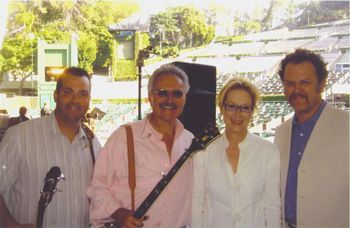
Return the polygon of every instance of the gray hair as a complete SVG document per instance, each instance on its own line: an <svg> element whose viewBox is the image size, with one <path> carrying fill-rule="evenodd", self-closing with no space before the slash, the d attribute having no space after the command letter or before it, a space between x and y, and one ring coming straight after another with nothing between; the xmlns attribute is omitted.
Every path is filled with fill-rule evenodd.
<svg viewBox="0 0 350 228"><path fill-rule="evenodd" d="M149 79L148 84L148 92L150 92L153 90L154 84L154 83L160 76L168 74L173 75L174 75L180 79L183 83L185 87L184 90L185 93L188 93L190 87L189 82L188 76L187 75L183 70L176 66L171 64L166 64L159 67L159 68L155 70Z"/></svg>

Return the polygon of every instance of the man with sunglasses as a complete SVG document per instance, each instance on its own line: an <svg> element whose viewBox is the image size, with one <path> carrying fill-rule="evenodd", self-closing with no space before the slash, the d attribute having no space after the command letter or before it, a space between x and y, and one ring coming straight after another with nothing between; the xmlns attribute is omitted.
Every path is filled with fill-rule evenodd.
<svg viewBox="0 0 350 228"><path fill-rule="evenodd" d="M297 49L296 51L287 55L282 61L278 72L284 87L285 97L295 112L293 117L281 125L276 132L275 142L281 154L281 185L283 220L287 227L349 227L349 112L335 108L322 99L322 93L325 87L328 74L325 63L320 55L306 49Z"/></svg>
<svg viewBox="0 0 350 228"><path fill-rule="evenodd" d="M188 160L150 208L147 214L149 219L144 218L140 220L133 217L128 171L128 146L125 127L121 126L111 135L96 162L93 178L88 189L88 195L91 200L91 207L90 211L91 221L94 226L98 227L109 221L115 221L121 227L133 227L137 226L154 227L183 227L190 223L192 180L192 163ZM184 128L178 118L182 111L186 100L186 95L189 90L188 78L185 72L175 66L169 64L159 67L151 76L148 83L148 96L152 110L144 119L130 124L132 129L134 146L136 178L136 188L134 193L135 209L139 206L156 185L167 173L189 146L193 138L192 134Z"/></svg>

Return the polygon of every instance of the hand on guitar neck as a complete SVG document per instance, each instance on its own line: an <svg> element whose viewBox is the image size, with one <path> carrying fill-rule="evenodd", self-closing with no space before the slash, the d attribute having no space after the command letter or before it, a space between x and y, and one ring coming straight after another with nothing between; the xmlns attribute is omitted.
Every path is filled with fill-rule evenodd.
<svg viewBox="0 0 350 228"><path fill-rule="evenodd" d="M133 216L133 212L132 211L125 208L121 208L117 209L111 216L117 223L119 228L120 227L125 227L130 228L139 227L143 227L143 221L147 220L149 218L147 215L142 218L143 219L138 219Z"/></svg>

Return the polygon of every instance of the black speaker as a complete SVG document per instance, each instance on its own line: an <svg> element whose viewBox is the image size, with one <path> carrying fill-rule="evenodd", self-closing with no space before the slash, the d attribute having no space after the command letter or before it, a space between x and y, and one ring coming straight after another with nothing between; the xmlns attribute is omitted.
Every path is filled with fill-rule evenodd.
<svg viewBox="0 0 350 228"><path fill-rule="evenodd" d="M173 62L172 64L176 66L185 71L189 78L190 89L187 97L186 104L182 113L179 118L179 119L184 125L186 129L190 131L196 136L209 122L215 124L216 120L216 107L215 103L216 93L216 67L208 65L190 63L182 62Z"/></svg>

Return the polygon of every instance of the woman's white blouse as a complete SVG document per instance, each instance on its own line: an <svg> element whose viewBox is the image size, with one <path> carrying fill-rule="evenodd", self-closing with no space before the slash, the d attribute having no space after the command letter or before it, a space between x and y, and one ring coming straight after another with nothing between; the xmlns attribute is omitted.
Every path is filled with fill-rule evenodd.
<svg viewBox="0 0 350 228"><path fill-rule="evenodd" d="M281 227L281 204L279 187L280 175L280 162L279 153L276 147L271 143L255 135L248 133L244 141L239 144L240 154L238 166L236 174L234 174L226 154L226 149L229 144L227 138L224 134L212 143L203 151L198 152L194 158L194 180L192 206L192 222L191 227L218 227L222 228L237 227L245 227L249 228L262 227Z"/></svg>

